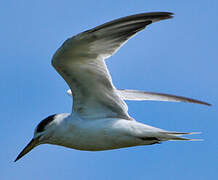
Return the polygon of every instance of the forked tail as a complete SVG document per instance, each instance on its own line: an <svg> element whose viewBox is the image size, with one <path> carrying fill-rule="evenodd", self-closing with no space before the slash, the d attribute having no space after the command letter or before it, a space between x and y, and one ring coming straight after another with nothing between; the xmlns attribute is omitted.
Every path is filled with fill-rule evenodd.
<svg viewBox="0 0 218 180"><path fill-rule="evenodd" d="M160 138L164 141L165 140L174 141L178 140L187 141L201 141L204 139L193 139L182 137L180 136L185 135L200 134L200 132L189 132L191 133L185 132L173 132L163 131L165 132L160 132L163 136Z"/></svg>

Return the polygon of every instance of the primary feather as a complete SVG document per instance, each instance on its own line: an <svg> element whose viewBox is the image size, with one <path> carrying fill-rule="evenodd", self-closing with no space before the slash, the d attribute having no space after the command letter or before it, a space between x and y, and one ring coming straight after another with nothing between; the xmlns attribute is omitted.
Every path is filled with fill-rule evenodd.
<svg viewBox="0 0 218 180"><path fill-rule="evenodd" d="M183 102L200 104L209 106L212 105L206 102L202 101L201 101L194 99L181 96L172 95L163 93L149 92L145 91L133 90L129 90L125 89L121 90L116 89L116 91L123 100L141 101L161 101L178 102ZM71 96L72 96L72 93L70 89L67 92L68 95Z"/></svg>
<svg viewBox="0 0 218 180"><path fill-rule="evenodd" d="M86 31L66 40L62 46L57 51L53 57L52 64L58 72L65 80L68 84L72 92L73 98L73 111L79 113L84 118L95 118L114 117L118 117L129 120L131 119L128 113L128 107L124 101L117 92L114 86L109 72L105 63L105 58L109 57L117 51L127 40L150 24L165 19L172 18L172 13L162 12L157 12L153 13L146 13L129 16L106 23L90 30Z"/></svg>

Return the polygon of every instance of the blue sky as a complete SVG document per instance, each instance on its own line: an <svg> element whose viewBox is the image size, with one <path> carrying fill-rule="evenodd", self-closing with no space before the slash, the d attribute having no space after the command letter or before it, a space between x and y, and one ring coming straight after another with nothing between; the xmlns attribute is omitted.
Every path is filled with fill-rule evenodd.
<svg viewBox="0 0 218 180"><path fill-rule="evenodd" d="M217 38L218 26L217 20L218 14L218 1L214 0L184 1L164 0L148 1L107 1L93 0L88 2L83 0L79 1L61 0L39 0L35 1L21 0L9 0L0 2L1 33L0 38L1 66L0 77L1 101L0 105L1 113L0 133L1 137L0 147L0 179L30 179L34 180L43 179L92 179L99 180L124 179L129 180L160 179L175 180L185 179L204 180L217 178L217 160L218 144L217 138L218 116L217 104L218 82ZM151 11L167 11L175 13L175 18L157 23L151 25L132 39L111 58L107 62L113 81L117 88L126 88L176 94L203 100L213 104L212 108L200 105L180 103L152 102L128 102L130 115L141 122L168 130L181 131L199 131L203 134L191 136L195 138L204 138L203 142L165 142L160 145L145 146L98 152L91 152L79 151L51 145L42 145L38 147L16 163L12 162L32 137L35 126L44 118L51 114L71 111L71 98L65 93L68 88L66 84L50 65L51 58L56 49L69 37L83 31L122 16Z"/></svg>

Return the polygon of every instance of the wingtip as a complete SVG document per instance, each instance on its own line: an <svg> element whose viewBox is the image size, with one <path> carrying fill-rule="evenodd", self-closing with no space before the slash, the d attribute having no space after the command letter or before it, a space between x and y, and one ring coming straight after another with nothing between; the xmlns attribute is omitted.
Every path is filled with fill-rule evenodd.
<svg viewBox="0 0 218 180"><path fill-rule="evenodd" d="M174 13L170 13L169 16L169 18L174 18L175 13L174 15Z"/></svg>
<svg viewBox="0 0 218 180"><path fill-rule="evenodd" d="M213 105L209 103L207 103L204 105L211 106Z"/></svg>
<svg viewBox="0 0 218 180"><path fill-rule="evenodd" d="M194 103L208 106L212 106L212 104L206 102L200 101L195 101L197 102L192 102Z"/></svg>
<svg viewBox="0 0 218 180"><path fill-rule="evenodd" d="M201 134L203 132L191 132L187 134L191 135L196 134Z"/></svg>
<svg viewBox="0 0 218 180"><path fill-rule="evenodd" d="M175 14L171 12L167 12L167 13L169 17L169 18L173 18Z"/></svg>
<svg viewBox="0 0 218 180"><path fill-rule="evenodd" d="M155 18L151 20L153 21L151 22L155 22L161 20L170 19L174 17L174 13L170 12L152 12L148 13L145 13L146 16L152 16Z"/></svg>
<svg viewBox="0 0 218 180"><path fill-rule="evenodd" d="M189 141L204 141L204 139L186 139Z"/></svg>
<svg viewBox="0 0 218 180"><path fill-rule="evenodd" d="M170 12L159 12L159 14L163 17L160 19L169 19L174 17L174 13Z"/></svg>
<svg viewBox="0 0 218 180"><path fill-rule="evenodd" d="M173 16L174 14L175 16L175 13L169 12L168 13L168 14Z"/></svg>

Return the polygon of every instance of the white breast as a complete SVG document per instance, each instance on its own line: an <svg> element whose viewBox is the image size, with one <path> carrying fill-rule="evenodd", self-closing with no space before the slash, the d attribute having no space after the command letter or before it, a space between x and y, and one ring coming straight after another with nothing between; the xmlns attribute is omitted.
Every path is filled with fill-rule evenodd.
<svg viewBox="0 0 218 180"><path fill-rule="evenodd" d="M75 149L92 151L105 150L126 147L139 145L140 141L135 137L131 135L131 129L130 124L131 121L121 119L109 118L105 119L89 120L80 119L79 117L74 116L63 121L64 125L62 124L60 129L55 134L51 144L55 144Z"/></svg>

